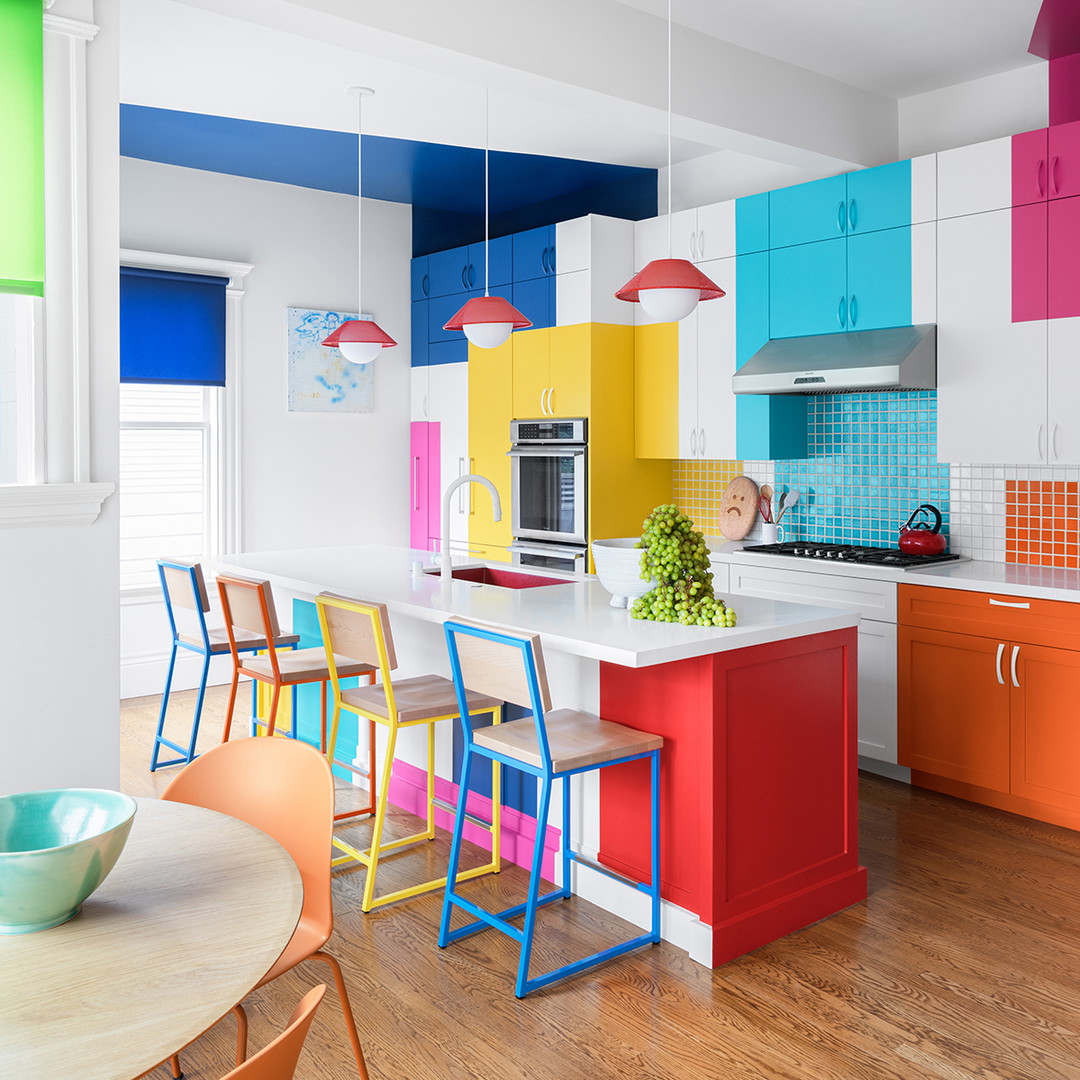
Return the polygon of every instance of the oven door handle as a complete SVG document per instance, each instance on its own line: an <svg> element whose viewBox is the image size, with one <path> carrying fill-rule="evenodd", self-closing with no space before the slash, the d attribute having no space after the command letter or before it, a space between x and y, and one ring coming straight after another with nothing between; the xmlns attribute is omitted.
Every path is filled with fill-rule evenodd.
<svg viewBox="0 0 1080 1080"><path fill-rule="evenodd" d="M583 456L587 449L583 446L550 446L533 446L513 447L507 452L507 456L516 457L544 457Z"/></svg>

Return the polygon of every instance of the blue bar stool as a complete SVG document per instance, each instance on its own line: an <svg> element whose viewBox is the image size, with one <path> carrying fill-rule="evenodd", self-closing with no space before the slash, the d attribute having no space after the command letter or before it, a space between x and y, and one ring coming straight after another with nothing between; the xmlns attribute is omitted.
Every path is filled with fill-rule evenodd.
<svg viewBox="0 0 1080 1080"><path fill-rule="evenodd" d="M200 563L180 560L158 559L157 566L172 637L171 651L149 771L178 764L186 764L194 759L211 658L216 655L229 655L230 645L227 630L223 627L208 628L205 616L211 607ZM201 656L203 661L193 719L186 746L167 738L164 733L173 676L178 652L181 648ZM265 639L251 633L238 642L238 647L244 652L255 652L267 647ZM276 648L295 648L299 635L278 635L273 642ZM160 756L163 747L181 756L161 762Z"/></svg>
<svg viewBox="0 0 1080 1080"><path fill-rule="evenodd" d="M521 944L515 994L519 999L533 990L660 939L659 760L662 738L571 709L552 710L539 637L451 619L444 624L454 683L462 716L467 716L466 691L489 695L531 709L532 716L475 730L463 721L464 749L459 797L438 941L440 947L492 926ZM456 884L471 767L478 756L536 777L541 782L536 835L527 900L522 904L492 913L460 895ZM651 858L650 883L634 882L574 852L570 846L571 776L639 759L650 760ZM575 863L598 871L649 896L651 904L651 927L646 933L529 979L528 975L538 907L572 895L571 872ZM561 887L540 895L543 844L553 785L562 780ZM473 921L451 931L451 915L455 905L473 916ZM524 925L520 929L509 920L524 913Z"/></svg>

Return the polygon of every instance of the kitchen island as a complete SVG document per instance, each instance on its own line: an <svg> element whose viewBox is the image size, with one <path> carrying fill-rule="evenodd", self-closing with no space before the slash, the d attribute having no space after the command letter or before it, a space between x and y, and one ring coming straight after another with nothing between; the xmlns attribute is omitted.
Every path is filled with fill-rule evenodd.
<svg viewBox="0 0 1080 1080"><path fill-rule="evenodd" d="M540 634L555 707L577 707L666 738L662 759L662 820L663 936L702 963L715 966L857 902L866 896L866 874L857 859L855 613L742 597L733 602L740 619L733 629L693 627L631 620L594 578L527 572L551 581L543 586L515 589L457 579L441 582L428 553L381 545L240 554L218 560L221 568L270 579L279 598L309 603L319 591L388 604L402 675L450 671L440 623L453 616ZM579 779L574 844L615 870L640 878L646 864L644 782L633 763ZM577 893L642 926L647 922L646 900L613 886L603 875L579 870ZM449 731L440 732L436 769L447 779L453 770ZM398 746L403 769L422 759L420 744ZM558 822L561 807L553 804L551 822Z"/></svg>

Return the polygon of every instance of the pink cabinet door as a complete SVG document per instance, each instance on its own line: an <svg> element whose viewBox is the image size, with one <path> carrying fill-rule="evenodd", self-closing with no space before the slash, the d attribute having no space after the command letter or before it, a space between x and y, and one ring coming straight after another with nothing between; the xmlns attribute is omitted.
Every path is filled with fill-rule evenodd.
<svg viewBox="0 0 1080 1080"><path fill-rule="evenodd" d="M1045 128L1012 136L1012 202L1015 207L1046 200L1048 196L1048 134Z"/></svg>
<svg viewBox="0 0 1080 1080"><path fill-rule="evenodd" d="M1052 319L1080 316L1080 196L1052 200L1048 206L1048 267L1047 316Z"/></svg>
<svg viewBox="0 0 1080 1080"><path fill-rule="evenodd" d="M1019 322L1048 319L1047 291L1048 258L1047 245L1048 202L1044 202L1015 206L1012 211L1012 322ZM972 282L972 288L978 288L978 282Z"/></svg>
<svg viewBox="0 0 1080 1080"><path fill-rule="evenodd" d="M1051 126L1048 137L1047 182L1049 199L1067 198L1080 195L1080 121Z"/></svg>
<svg viewBox="0 0 1080 1080"><path fill-rule="evenodd" d="M410 437L410 547L416 550L435 550L440 532L439 516L440 468L440 426L438 422L415 421L411 424Z"/></svg>

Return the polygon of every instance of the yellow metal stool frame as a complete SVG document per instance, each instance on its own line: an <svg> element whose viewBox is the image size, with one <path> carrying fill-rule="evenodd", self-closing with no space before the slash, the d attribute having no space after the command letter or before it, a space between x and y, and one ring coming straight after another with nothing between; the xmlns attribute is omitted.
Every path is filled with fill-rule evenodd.
<svg viewBox="0 0 1080 1080"><path fill-rule="evenodd" d="M452 680L434 674L399 680L395 688L389 673L398 666L386 606L323 593L315 599L333 690L333 709L326 755L333 757L342 709L388 728L388 738L378 792L372 791L376 807L370 846L364 851L335 836L332 845L343 854L330 860L333 867L356 860L368 869L361 905L363 912L445 886L445 876L375 897L375 881L380 858L385 854L435 837L435 807L442 803L435 796L435 723L459 717L459 707ZM382 839L388 808L388 795L399 730L427 725L427 810L425 831L384 843ZM492 763L492 820L488 822L469 812L466 817L491 835L491 860L483 865L458 872L457 882L500 871L501 767ZM378 684L342 690L335 664L335 653L353 657L378 667ZM503 701L473 693L468 698L469 716L492 713L495 725L502 721ZM442 804L453 813L455 807Z"/></svg>

